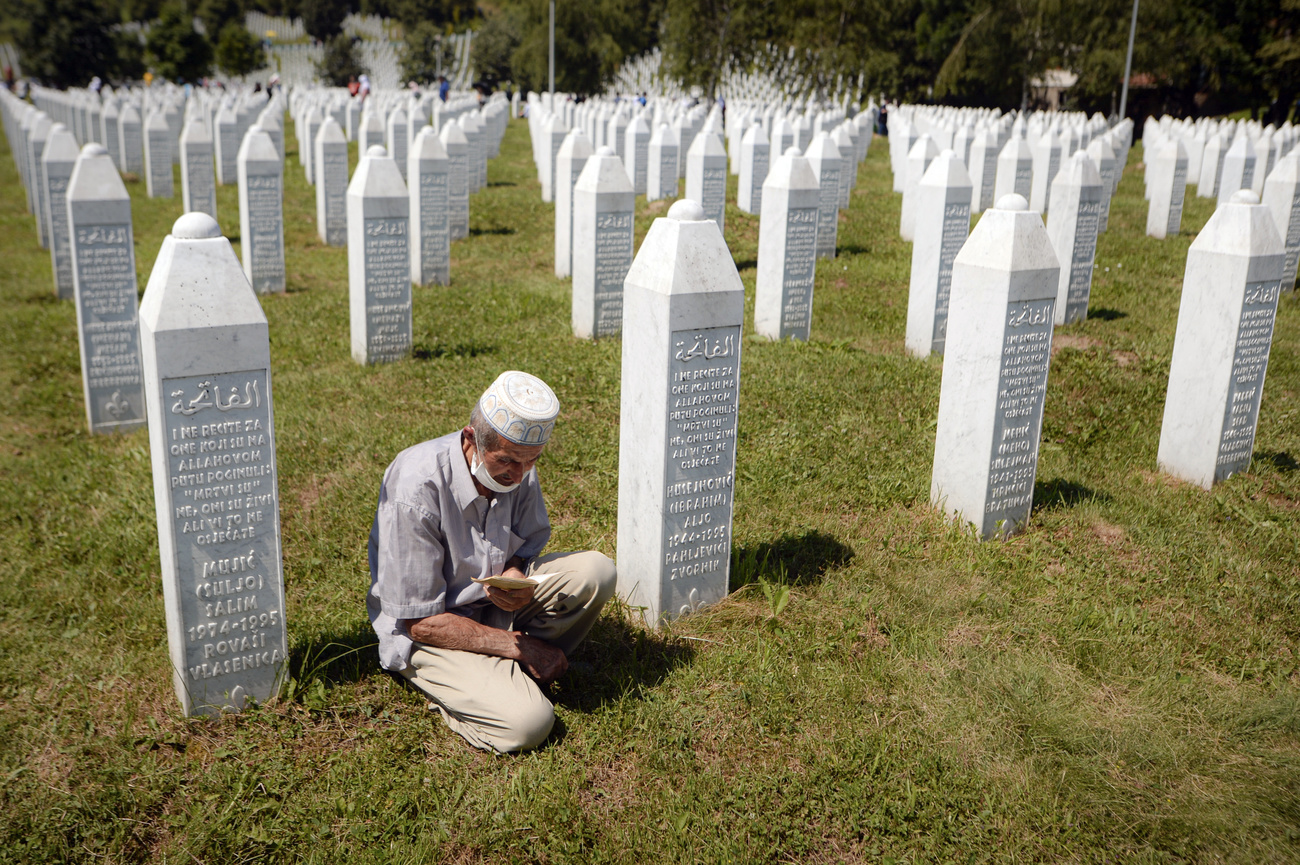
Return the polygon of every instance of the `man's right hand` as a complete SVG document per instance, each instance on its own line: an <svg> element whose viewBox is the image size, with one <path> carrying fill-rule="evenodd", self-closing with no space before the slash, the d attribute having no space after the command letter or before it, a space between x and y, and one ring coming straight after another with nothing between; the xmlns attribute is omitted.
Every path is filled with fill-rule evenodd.
<svg viewBox="0 0 1300 865"><path fill-rule="evenodd" d="M543 686L548 685L559 677L567 670L568 662L566 655L561 649L543 640L524 634L517 634L516 641L518 655L515 659L523 666L525 670Z"/></svg>

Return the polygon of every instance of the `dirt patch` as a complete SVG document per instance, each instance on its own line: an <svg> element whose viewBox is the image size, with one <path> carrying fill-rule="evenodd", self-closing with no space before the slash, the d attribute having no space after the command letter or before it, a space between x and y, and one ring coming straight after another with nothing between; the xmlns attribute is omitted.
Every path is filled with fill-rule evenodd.
<svg viewBox="0 0 1300 865"><path fill-rule="evenodd" d="M885 649L889 644L889 639L879 628L876 620L873 616L856 635L855 644L861 644L872 649Z"/></svg>
<svg viewBox="0 0 1300 865"><path fill-rule="evenodd" d="M1139 356L1135 353L1130 351L1114 351L1110 353L1117 366L1122 368L1138 364L1140 360Z"/></svg>
<svg viewBox="0 0 1300 865"><path fill-rule="evenodd" d="M657 214L666 210L668 206L668 202L664 199L660 199L647 204L645 211L650 214Z"/></svg>
<svg viewBox="0 0 1300 865"><path fill-rule="evenodd" d="M1103 521L1099 521L1093 525L1093 531L1102 542L1109 546L1113 546L1125 540L1126 534L1123 528Z"/></svg>
<svg viewBox="0 0 1300 865"><path fill-rule="evenodd" d="M1095 339L1084 335L1068 334L1059 334L1054 337L1052 341L1051 353L1053 357L1062 349L1069 348L1083 351L1101 344Z"/></svg>

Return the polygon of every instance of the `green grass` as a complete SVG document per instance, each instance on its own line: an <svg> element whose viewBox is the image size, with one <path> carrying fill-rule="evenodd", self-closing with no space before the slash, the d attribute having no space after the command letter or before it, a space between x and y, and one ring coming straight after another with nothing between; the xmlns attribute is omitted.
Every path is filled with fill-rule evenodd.
<svg viewBox="0 0 1300 865"><path fill-rule="evenodd" d="M398 449L461 426L476 395L502 368L530 369L555 387L565 412L540 468L555 525L553 549L594 547L615 554L620 343L570 337L568 283L552 277L552 207L541 202L523 123L513 123L471 210L471 237L453 245L452 287L415 288L415 358L380 368L358 368L348 356L346 250L326 248L314 233L314 195L291 151L285 182L289 293L262 301L270 322L293 698L216 720L180 718L169 677L146 432L93 439L85 433L73 306L53 299L48 253L39 250L9 153L0 153L0 383L8 402L0 427L0 862L930 862L1300 862L1300 471L1300 301L1282 299L1252 469L1207 493L1162 476L1154 465L1186 250L1211 213L1209 200L1190 197L1180 237L1147 239L1136 150L1098 248L1092 319L1057 331L1031 527L1008 542L977 543L936 515L927 502L942 363L902 355L910 249L899 237L884 140L876 141L840 230L840 259L819 264L811 343L744 342L732 597L657 633L608 610L553 693L560 719L554 740L536 753L502 758L468 748L418 698L378 670L362 599L368 585L365 544L381 473ZM150 201L131 183L141 290L181 201ZM727 232L752 308L758 221L730 207ZM239 234L235 187L219 188L219 216L228 237ZM638 202L637 242L666 204Z"/></svg>

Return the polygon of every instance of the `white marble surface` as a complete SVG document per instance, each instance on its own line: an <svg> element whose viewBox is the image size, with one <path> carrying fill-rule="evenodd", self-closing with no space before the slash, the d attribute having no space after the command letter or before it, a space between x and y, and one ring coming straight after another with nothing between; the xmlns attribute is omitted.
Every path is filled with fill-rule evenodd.
<svg viewBox="0 0 1300 865"><path fill-rule="evenodd" d="M771 156L769 140L760 122L754 122L743 134L740 147L740 163L737 204L738 208L744 212L756 215L761 212L762 188L770 169Z"/></svg>
<svg viewBox="0 0 1300 865"><path fill-rule="evenodd" d="M407 189L394 163L382 146L373 144L359 163L347 191L350 331L352 356L357 363L366 364L394 361L409 354L411 340L411 292L409 264L409 203Z"/></svg>
<svg viewBox="0 0 1300 865"><path fill-rule="evenodd" d="M820 191L817 179L807 160L793 148L775 161L763 185L754 315L756 333L771 339L794 338L808 340L810 336L816 256L816 225Z"/></svg>
<svg viewBox="0 0 1300 865"><path fill-rule="evenodd" d="M1017 194L1028 200L1032 183L1032 152L1027 142L1023 139L1013 135L998 154L993 199L994 204L1008 195Z"/></svg>
<svg viewBox="0 0 1300 865"><path fill-rule="evenodd" d="M205 120L196 114L186 121L179 142L182 188L182 204L185 212L202 212L216 218L215 176L213 138Z"/></svg>
<svg viewBox="0 0 1300 865"><path fill-rule="evenodd" d="M210 215L194 213L182 216L162 244L140 308L140 344L149 417L149 434L169 653L176 695L186 716L242 709L248 699L265 701L277 692L288 666L267 319L231 247Z"/></svg>
<svg viewBox="0 0 1300 865"><path fill-rule="evenodd" d="M686 178L685 197L700 204L708 218L713 219L725 233L725 220L727 156L721 138L711 131L701 131L695 138L686 157Z"/></svg>
<svg viewBox="0 0 1300 865"><path fill-rule="evenodd" d="M1063 157L1063 146L1061 137L1049 128L1031 148L1032 156L1032 171L1031 190L1029 199L1030 209L1041 215L1049 211L1051 184L1060 168Z"/></svg>
<svg viewBox="0 0 1300 865"><path fill-rule="evenodd" d="M953 262L969 234L972 193L972 184L962 160L952 150L945 150L931 162L917 189L916 235L913 243L905 337L905 348L910 355L921 358L944 351Z"/></svg>
<svg viewBox="0 0 1300 865"><path fill-rule="evenodd" d="M977 129L972 140L967 164L972 186L972 211L978 214L992 205L994 185L997 171L998 139L996 130L985 127Z"/></svg>
<svg viewBox="0 0 1300 865"><path fill-rule="evenodd" d="M1285 248L1267 206L1251 203L1254 194L1247 191L1220 205L1189 248L1157 458L1161 470L1209 490L1213 483L1249 466L1278 296L1278 287L1285 261Z"/></svg>
<svg viewBox="0 0 1300 865"><path fill-rule="evenodd" d="M825 258L835 259L841 192L841 187L845 188L845 195L850 184L848 172L852 163L851 151L842 152L827 132L820 132L813 136L806 153L806 157L819 184L819 215L817 239L817 256Z"/></svg>
<svg viewBox="0 0 1300 865"><path fill-rule="evenodd" d="M624 161L629 177L633 184L635 195L645 195L647 191L648 152L650 133L646 120L638 113L629 121L625 130Z"/></svg>
<svg viewBox="0 0 1300 865"><path fill-rule="evenodd" d="M327 116L316 133L313 158L316 176L315 191L317 232L322 241L331 246L345 246L347 239L346 193L348 184L348 146L342 127L333 116Z"/></svg>
<svg viewBox="0 0 1300 865"><path fill-rule="evenodd" d="M679 144L676 132L667 124L661 124L653 130L650 138L647 155L647 200L652 201L664 198L676 198L678 189L677 158Z"/></svg>
<svg viewBox="0 0 1300 865"><path fill-rule="evenodd" d="M900 236L905 240L910 241L914 239L916 199L916 191L923 176L932 161L940 152L933 138L927 133L922 133L917 139L908 153L905 165L906 171L900 217Z"/></svg>
<svg viewBox="0 0 1300 865"><path fill-rule="evenodd" d="M407 172L411 238L411 277L413 282L424 285L435 283L445 285L450 284L450 160L438 136L431 126L425 126L417 134L409 147Z"/></svg>
<svg viewBox="0 0 1300 865"><path fill-rule="evenodd" d="M633 259L635 196L623 165L611 148L602 147L587 160L574 188L573 243L573 268L571 317L574 335L580 338L615 336L623 322L622 285Z"/></svg>
<svg viewBox="0 0 1300 865"><path fill-rule="evenodd" d="M557 160L554 221L554 241L555 275L560 278L569 277L572 271L573 235L573 189L588 159L595 151L590 139L582 128L575 128L568 133L556 156Z"/></svg>
<svg viewBox="0 0 1300 865"><path fill-rule="evenodd" d="M283 196L282 164L273 142L261 128L255 125L250 127L237 154L238 192L240 211L240 242L245 274L259 293L284 292L286 287L284 255Z"/></svg>
<svg viewBox="0 0 1300 865"><path fill-rule="evenodd" d="M1110 205L1117 167L1116 157L1108 135L1102 135L1092 139L1085 151L1098 170L1102 184L1101 208L1098 225L1099 235L1107 230Z"/></svg>
<svg viewBox="0 0 1300 865"><path fill-rule="evenodd" d="M1054 203L1048 215L1046 228L1060 265L1060 271L1053 322L1059 325L1086 319L1104 194L1102 178L1088 152L1080 150L1067 159L1053 182L1051 199Z"/></svg>
<svg viewBox="0 0 1300 865"><path fill-rule="evenodd" d="M1181 218L1185 196L1187 172L1187 154L1185 148L1176 136L1170 136L1157 147L1149 159L1147 168L1149 200L1146 235L1160 239L1177 235L1181 225Z"/></svg>
<svg viewBox="0 0 1300 865"><path fill-rule="evenodd" d="M722 599L728 591L739 372L744 290L731 255L715 222L705 219L698 204L684 198L652 225L626 278L622 352L617 549L618 595L651 626Z"/></svg>
<svg viewBox="0 0 1300 865"><path fill-rule="evenodd" d="M151 198L174 198L173 166L171 133L163 113L155 111L150 113L144 124L143 133L144 157L145 161L144 172L146 183L146 194Z"/></svg>
<svg viewBox="0 0 1300 865"><path fill-rule="evenodd" d="M1217 204L1221 206L1230 200L1237 190L1252 186L1257 159L1257 155L1249 136L1245 134L1238 134L1229 147L1223 159L1217 191Z"/></svg>
<svg viewBox="0 0 1300 865"><path fill-rule="evenodd" d="M569 131L568 126L561 115L554 114L547 118L543 127L542 146L540 153L542 159L539 166L542 184L542 201L553 202L556 161L555 157Z"/></svg>
<svg viewBox="0 0 1300 865"><path fill-rule="evenodd" d="M1297 260L1300 255L1300 150L1294 150L1280 159L1266 180L1261 203L1268 207L1285 247L1286 258L1281 283L1283 291L1294 291L1297 269ZM47 144L47 154L53 145L51 137L51 143Z"/></svg>
<svg viewBox="0 0 1300 865"><path fill-rule="evenodd" d="M439 133L439 139L448 155L449 163L449 182L450 210L449 219L451 240L461 239L468 236L469 195L468 180L468 140L460 126L455 123L447 123Z"/></svg>
<svg viewBox="0 0 1300 865"><path fill-rule="evenodd" d="M65 125L57 123L51 127L42 156L43 191L46 201L43 209L46 214L55 293L60 299L71 300L75 295L72 265L67 203L66 197L70 180L79 152L75 138Z"/></svg>

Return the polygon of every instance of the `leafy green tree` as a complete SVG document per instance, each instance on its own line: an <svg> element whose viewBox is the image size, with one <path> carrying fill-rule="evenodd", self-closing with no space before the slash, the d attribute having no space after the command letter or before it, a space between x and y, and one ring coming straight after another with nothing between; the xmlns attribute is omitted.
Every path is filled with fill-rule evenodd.
<svg viewBox="0 0 1300 865"><path fill-rule="evenodd" d="M197 16L203 24L204 29L209 39L218 42L226 27L231 21L236 21L242 25L244 18L244 9L241 0L202 0L197 5Z"/></svg>
<svg viewBox="0 0 1300 865"><path fill-rule="evenodd" d="M309 35L323 42L329 40L342 32L342 24L349 11L347 0L302 0L300 10L304 28Z"/></svg>
<svg viewBox="0 0 1300 865"><path fill-rule="evenodd" d="M435 81L440 69L449 70L452 59L451 54L445 46L443 29L430 22L421 22L405 29L405 41L399 53L399 67L403 80L413 80L423 83Z"/></svg>
<svg viewBox="0 0 1300 865"><path fill-rule="evenodd" d="M352 38L342 33L338 33L326 41L322 60L316 64L316 71L321 80L332 86L346 86L352 78L357 78L367 72L366 66L362 65L356 51Z"/></svg>
<svg viewBox="0 0 1300 865"><path fill-rule="evenodd" d="M52 86L59 87L84 86L95 76L110 77L118 65L117 43L109 28L119 22L115 10L100 0L21 0L18 15L25 23L18 36L17 45L24 72Z"/></svg>
<svg viewBox="0 0 1300 865"><path fill-rule="evenodd" d="M153 22L146 39L145 52L147 62L156 75L174 81L195 81L209 73L212 61L212 47L206 37L194 30L191 16L181 2L171 2L164 6L159 18Z"/></svg>
<svg viewBox="0 0 1300 865"><path fill-rule="evenodd" d="M463 26L474 20L478 16L476 0L386 0L385 5L391 10L388 14L397 19L408 32L421 23L431 23L440 27L450 26L455 29Z"/></svg>
<svg viewBox="0 0 1300 865"><path fill-rule="evenodd" d="M220 33L215 53L216 64L227 74L233 76L243 76L266 66L266 56L261 42L248 31L244 24L236 20L231 20Z"/></svg>
<svg viewBox="0 0 1300 865"><path fill-rule="evenodd" d="M146 70L145 59L145 49L138 33L120 30L112 34L116 53L115 61L108 71L108 80L116 82L133 81L140 80Z"/></svg>
<svg viewBox="0 0 1300 865"><path fill-rule="evenodd" d="M559 0L556 5L556 88L563 91L588 94L600 92L627 57L642 53L658 42L658 4L652 0ZM519 44L511 51L510 68L513 79L525 89L545 90L548 82L548 39L549 13L547 0L516 0L505 7L519 36Z"/></svg>
<svg viewBox="0 0 1300 865"><path fill-rule="evenodd" d="M475 34L471 51L473 67L478 77L494 87L501 82L515 79L511 64L512 53L519 47L521 40L513 16L503 14L490 17Z"/></svg>

